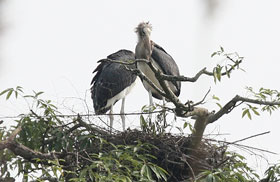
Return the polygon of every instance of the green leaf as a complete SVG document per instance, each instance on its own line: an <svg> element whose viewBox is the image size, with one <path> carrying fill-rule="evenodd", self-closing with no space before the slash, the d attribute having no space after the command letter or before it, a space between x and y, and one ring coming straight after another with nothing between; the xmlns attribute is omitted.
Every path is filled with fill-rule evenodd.
<svg viewBox="0 0 280 182"><path fill-rule="evenodd" d="M35 97L38 97L40 95L44 93L45 92L37 92L39 93L35 93Z"/></svg>
<svg viewBox="0 0 280 182"><path fill-rule="evenodd" d="M142 167L140 172L141 176L146 176L146 172L147 168L146 170L147 167L145 163Z"/></svg>
<svg viewBox="0 0 280 182"><path fill-rule="evenodd" d="M212 98L213 99L220 101L218 100L220 100L217 96L213 95Z"/></svg>
<svg viewBox="0 0 280 182"><path fill-rule="evenodd" d="M21 86L17 86L16 89L18 91L22 92L23 93L22 87Z"/></svg>
<svg viewBox="0 0 280 182"><path fill-rule="evenodd" d="M161 179L161 174L160 173L155 166L150 166L150 167L154 173L155 174L156 174L157 179Z"/></svg>
<svg viewBox="0 0 280 182"><path fill-rule="evenodd" d="M259 112L256 111L257 108L256 107L252 107L251 109L254 113L254 114L259 116L260 115Z"/></svg>
<svg viewBox="0 0 280 182"><path fill-rule="evenodd" d="M227 77L230 78L230 70L229 72L227 66L225 66L226 72Z"/></svg>
<svg viewBox="0 0 280 182"><path fill-rule="evenodd" d="M218 81L221 81L221 71L222 67L218 65L216 68L216 74Z"/></svg>
<svg viewBox="0 0 280 182"><path fill-rule="evenodd" d="M85 177L87 173L87 169L83 169L80 173L79 177L81 178Z"/></svg>
<svg viewBox="0 0 280 182"><path fill-rule="evenodd" d="M213 52L211 55L211 57L214 57L217 53L218 52Z"/></svg>
<svg viewBox="0 0 280 182"><path fill-rule="evenodd" d="M189 123L189 128L192 133L195 131L195 127L194 129L193 126L190 124Z"/></svg>
<svg viewBox="0 0 280 182"><path fill-rule="evenodd" d="M247 115L250 120L252 119L250 111L248 109Z"/></svg>
<svg viewBox="0 0 280 182"><path fill-rule="evenodd" d="M220 110L222 107L223 106L219 103L215 103L219 106Z"/></svg>
<svg viewBox="0 0 280 182"><path fill-rule="evenodd" d="M142 129L143 130L147 128L147 123L144 118L143 115L140 115L140 125Z"/></svg>
<svg viewBox="0 0 280 182"><path fill-rule="evenodd" d="M242 114L242 119L249 111L249 109L245 109Z"/></svg>
<svg viewBox="0 0 280 182"><path fill-rule="evenodd" d="M214 68L213 71L214 82L216 83L217 77L216 68Z"/></svg>
<svg viewBox="0 0 280 182"><path fill-rule="evenodd" d="M152 176L151 170L149 166L147 164L147 166L146 170L148 179L151 180L153 179Z"/></svg>
<svg viewBox="0 0 280 182"><path fill-rule="evenodd" d="M10 89L8 93L7 92L6 100L8 100L13 92L13 89Z"/></svg>
<svg viewBox="0 0 280 182"><path fill-rule="evenodd" d="M213 174L209 174L208 176L207 174L206 181L207 182L216 182L215 177L214 178Z"/></svg>
<svg viewBox="0 0 280 182"><path fill-rule="evenodd" d="M224 49L221 45L220 48L223 53L224 51Z"/></svg>
<svg viewBox="0 0 280 182"><path fill-rule="evenodd" d="M18 95L18 91L15 91L15 96L17 99Z"/></svg>
<svg viewBox="0 0 280 182"><path fill-rule="evenodd" d="M6 89L0 93L0 96L11 90L13 88L10 88Z"/></svg>
<svg viewBox="0 0 280 182"><path fill-rule="evenodd" d="M166 175L168 175L168 172L164 169L158 166L155 167L159 170L158 171L163 179L166 181L167 181L167 179Z"/></svg>
<svg viewBox="0 0 280 182"><path fill-rule="evenodd" d="M184 129L188 126L188 122L185 122L183 126L183 130Z"/></svg>

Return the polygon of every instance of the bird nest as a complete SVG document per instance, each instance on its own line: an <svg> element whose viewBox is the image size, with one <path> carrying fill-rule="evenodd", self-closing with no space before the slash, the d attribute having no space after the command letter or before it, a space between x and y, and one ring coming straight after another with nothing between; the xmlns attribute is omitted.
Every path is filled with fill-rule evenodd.
<svg viewBox="0 0 280 182"><path fill-rule="evenodd" d="M200 172L207 170L212 170L220 166L226 159L225 155L226 147L224 146L218 146L211 143L207 139L203 139L200 144L198 148L194 151L190 148L192 137L190 136L178 135L174 135L169 133L157 134L152 134L137 130L128 130L124 132L111 135L107 135L106 139L107 141L116 145L134 145L140 142L143 143L148 143L155 147L155 150L149 150L149 154L155 157L155 158L152 162L163 168L168 172L169 176L168 181L181 181L192 178Z"/></svg>

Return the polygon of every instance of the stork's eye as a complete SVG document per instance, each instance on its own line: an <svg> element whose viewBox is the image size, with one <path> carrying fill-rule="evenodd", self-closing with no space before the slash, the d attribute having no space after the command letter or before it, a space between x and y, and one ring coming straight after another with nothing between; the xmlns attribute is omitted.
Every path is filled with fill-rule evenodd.
<svg viewBox="0 0 280 182"><path fill-rule="evenodd" d="M143 28L141 32L143 36L144 35L146 34Z"/></svg>

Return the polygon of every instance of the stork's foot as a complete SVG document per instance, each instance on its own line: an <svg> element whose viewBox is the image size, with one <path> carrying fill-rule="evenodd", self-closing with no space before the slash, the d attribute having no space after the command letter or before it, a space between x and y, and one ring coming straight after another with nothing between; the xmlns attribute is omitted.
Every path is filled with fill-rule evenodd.
<svg viewBox="0 0 280 182"><path fill-rule="evenodd" d="M194 110L193 103L195 102L188 100L185 104L185 105L188 109L186 110L190 111L193 111Z"/></svg>
<svg viewBox="0 0 280 182"><path fill-rule="evenodd" d="M185 108L175 108L175 112L177 116L182 117L186 117L186 114L189 112L194 110L194 106L193 101L188 101L184 104L185 106Z"/></svg>

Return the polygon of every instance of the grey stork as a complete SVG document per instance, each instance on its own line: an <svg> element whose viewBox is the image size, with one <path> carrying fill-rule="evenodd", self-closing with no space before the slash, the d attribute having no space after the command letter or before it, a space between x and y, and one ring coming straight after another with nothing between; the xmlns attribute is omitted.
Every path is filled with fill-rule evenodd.
<svg viewBox="0 0 280 182"><path fill-rule="evenodd" d="M125 97L131 90L135 84L136 78L137 76L127 69L125 65L123 64L110 62L110 60L116 60L125 62L131 60L135 60L135 56L134 53L128 50L119 50L119 51L108 56L107 59L103 59L98 61L100 63L97 67L92 73L96 73L91 82L92 87L91 88L91 96L96 114L105 114L110 109L110 132L112 129L114 119L113 114L113 106L117 101L122 99L121 111L120 111L122 123L123 130L125 130L125 120L124 111ZM130 65L127 67L135 68L135 65Z"/></svg>
<svg viewBox="0 0 280 182"><path fill-rule="evenodd" d="M156 68L160 69L163 73L168 75L179 76L179 69L176 63L170 55L160 46L154 42L150 38L152 28L151 24L143 22L136 27L135 31L138 37L138 42L135 49L135 55L136 59L145 59L152 62L152 63ZM148 78L160 89L162 90L162 88L154 73L146 63L141 62L137 62L137 68ZM144 80L142 81L145 88L149 93L150 107L153 103L152 96L158 99L165 100L161 95ZM177 96L179 96L181 87L181 83L178 81L173 82L169 81L168 84L173 93Z"/></svg>

